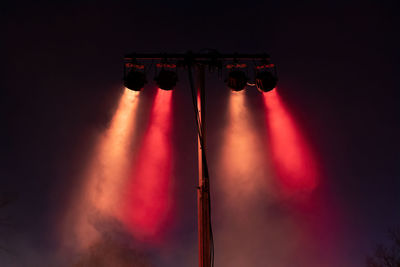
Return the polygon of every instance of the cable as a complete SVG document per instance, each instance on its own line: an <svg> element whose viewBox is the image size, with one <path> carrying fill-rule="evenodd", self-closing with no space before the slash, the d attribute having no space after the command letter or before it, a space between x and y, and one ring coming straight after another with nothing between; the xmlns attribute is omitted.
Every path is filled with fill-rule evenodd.
<svg viewBox="0 0 400 267"><path fill-rule="evenodd" d="M192 95L192 101L194 109L196 124L198 137L199 137L201 148L203 148L203 139L202 126L201 121L199 115L199 111L196 98L195 93L193 78L191 67L192 66L188 66L189 81Z"/></svg>

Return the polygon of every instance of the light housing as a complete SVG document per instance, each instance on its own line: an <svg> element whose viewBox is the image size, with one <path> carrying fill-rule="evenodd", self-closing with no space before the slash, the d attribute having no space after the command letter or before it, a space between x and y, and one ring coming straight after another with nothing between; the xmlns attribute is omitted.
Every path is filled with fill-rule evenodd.
<svg viewBox="0 0 400 267"><path fill-rule="evenodd" d="M272 72L265 70L263 71L261 71L256 74L256 85L257 89L261 92L268 92L272 90L276 87L278 79L277 78Z"/></svg>
<svg viewBox="0 0 400 267"><path fill-rule="evenodd" d="M228 77L226 81L227 85L231 90L235 91L239 91L243 90L246 86L249 79L244 71L236 69L237 70L232 70L228 73Z"/></svg>
<svg viewBox="0 0 400 267"><path fill-rule="evenodd" d="M146 75L144 71L144 65L128 62L123 66L125 67L124 74L124 86L129 89L135 91L140 91L144 86L147 82Z"/></svg>
<svg viewBox="0 0 400 267"><path fill-rule="evenodd" d="M131 90L136 91L140 91L144 86L147 83L146 76L144 73L145 72L137 71L130 71L126 76L124 82L125 87Z"/></svg>
<svg viewBox="0 0 400 267"><path fill-rule="evenodd" d="M169 70L162 68L157 75L154 80L155 80L159 88L165 90L171 90L175 87L177 82L178 82L178 76L176 72L172 70Z"/></svg>

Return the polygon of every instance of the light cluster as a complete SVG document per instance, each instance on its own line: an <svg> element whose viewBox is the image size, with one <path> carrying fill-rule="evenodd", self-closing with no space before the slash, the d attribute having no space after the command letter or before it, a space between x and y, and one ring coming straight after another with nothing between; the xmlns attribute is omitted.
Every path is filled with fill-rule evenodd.
<svg viewBox="0 0 400 267"><path fill-rule="evenodd" d="M144 87L147 82L146 74L154 68L155 72L154 80L159 88L163 90L172 90L176 85L178 81L178 75L177 70L179 66L185 69L200 64L208 66L210 70L218 70L219 73L225 73L225 84L233 91L240 91L244 89L249 85L254 86L261 92L267 92L272 90L276 87L278 79L275 64L270 63L269 58L264 58L260 59L256 62L247 60L249 62L240 62L235 58L227 63L225 59L219 59L214 57L209 60L205 60L197 61L192 58L174 59L173 63L164 59L159 63L146 66L138 62L139 59L133 58L125 58L124 73L124 84L126 88L135 91L139 91ZM253 82L249 77L249 69L253 74Z"/></svg>

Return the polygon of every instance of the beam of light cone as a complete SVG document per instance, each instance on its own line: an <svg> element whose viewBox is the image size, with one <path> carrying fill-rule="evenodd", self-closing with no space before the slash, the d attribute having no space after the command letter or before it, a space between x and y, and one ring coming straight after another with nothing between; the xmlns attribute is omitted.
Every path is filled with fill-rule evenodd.
<svg viewBox="0 0 400 267"><path fill-rule="evenodd" d="M261 133L262 128L257 125L252 110L247 104L245 91L229 93L228 110L221 146L218 165L218 176L216 180L217 199L222 202L214 210L216 220L220 223L215 226L216 250L220 252L218 262L221 265L236 267L241 266L256 266L260 261L255 248L262 247L271 250L265 238L272 234L266 233L273 226L273 232L281 233L281 228L267 220L266 210L274 198L274 185L270 176L269 166L265 161L265 154L264 139ZM285 228L286 233L290 233L291 229Z"/></svg>
<svg viewBox="0 0 400 267"><path fill-rule="evenodd" d="M97 162L93 167L93 171L96 177L95 187L96 189L92 197L92 202L100 212L104 212L114 214L119 205L119 198L121 189L126 181L130 165L131 146L133 139L133 135L135 122L134 115L136 112L139 92L129 90L125 89L124 95L122 97L117 110L111 123L110 127L105 134L100 145Z"/></svg>
<svg viewBox="0 0 400 267"><path fill-rule="evenodd" d="M123 212L122 219L129 229L138 240L149 242L159 242L167 223L171 216L172 188L172 156L171 135L172 113L172 91L166 91L158 89L150 116L149 126L146 132L136 161L128 190Z"/></svg>
<svg viewBox="0 0 400 267"><path fill-rule="evenodd" d="M67 230L65 238L70 239L71 237L70 229L73 229L74 233L75 243L82 247L86 247L92 244L96 239L98 235L92 224L94 215L99 214L107 216L115 216L120 200L119 195L121 188L125 182L130 169L130 163L128 160L131 153L130 148L134 133L135 115L138 104L138 92L125 89L120 99L115 113L108 128L99 136L97 144L94 149L93 155L83 176L83 181L78 193L76 193L77 197L73 200L67 213L69 218L65 221Z"/></svg>
<svg viewBox="0 0 400 267"><path fill-rule="evenodd" d="M317 183L318 174L316 162L309 146L301 134L292 117L288 110L282 102L282 101L276 90L263 94L266 113L270 147L276 171L281 181L283 188L286 193L292 193L300 191L311 191L316 187Z"/></svg>
<svg viewBox="0 0 400 267"><path fill-rule="evenodd" d="M310 254L306 257L308 262L312 258L317 262L322 259L320 256L325 253L335 255L338 239L341 234L340 229L340 218L337 207L328 201L331 196L323 189L315 190L319 182L321 176L315 156L312 151L310 146L302 134L293 117L283 102L277 90L263 94L265 107L269 137L269 143L276 173L279 178L282 188L282 192L284 196L295 196L290 203L290 211L299 229L303 236L302 241L302 255ZM334 256L330 262L333 266L338 265Z"/></svg>
<svg viewBox="0 0 400 267"><path fill-rule="evenodd" d="M258 183L259 174L265 172L265 166L263 166L263 154L261 148L262 146L260 138L256 135L257 131L253 122L249 110L245 105L245 91L230 93L229 102L228 124L225 130L224 140L222 146L221 166L224 168L224 175L227 179L223 182L233 186L228 192L232 192L234 196L236 193L243 194L250 193Z"/></svg>

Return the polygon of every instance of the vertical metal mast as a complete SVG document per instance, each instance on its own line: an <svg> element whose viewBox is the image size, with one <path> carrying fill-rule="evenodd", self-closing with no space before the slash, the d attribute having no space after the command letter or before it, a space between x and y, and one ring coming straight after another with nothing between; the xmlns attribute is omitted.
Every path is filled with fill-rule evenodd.
<svg viewBox="0 0 400 267"><path fill-rule="evenodd" d="M198 218L199 252L199 267L210 267L211 260L210 249L210 196L208 171L205 165L206 139L205 128L205 66L202 64L197 64L197 102L199 111L200 125L200 130L202 141L198 136L198 159L199 175L198 198Z"/></svg>

